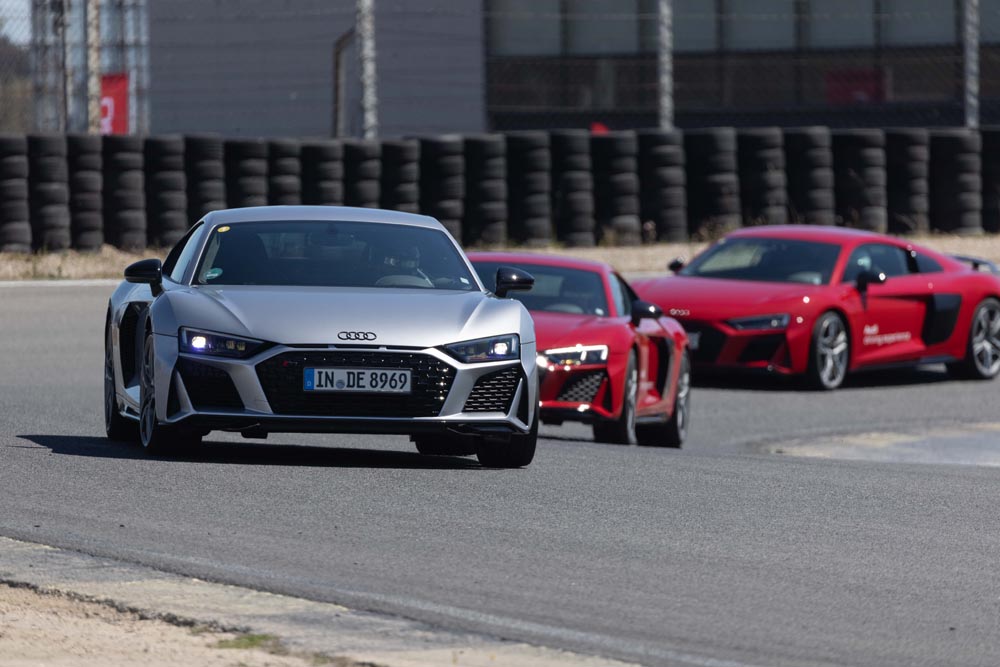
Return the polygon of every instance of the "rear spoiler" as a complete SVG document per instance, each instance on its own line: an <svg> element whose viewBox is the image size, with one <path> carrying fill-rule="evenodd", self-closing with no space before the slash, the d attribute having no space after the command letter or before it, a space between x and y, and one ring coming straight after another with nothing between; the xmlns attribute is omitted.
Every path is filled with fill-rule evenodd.
<svg viewBox="0 0 1000 667"><path fill-rule="evenodd" d="M974 271L985 271L996 275L1000 275L1000 267L994 262L984 259L970 256L954 254L952 258L971 265Z"/></svg>

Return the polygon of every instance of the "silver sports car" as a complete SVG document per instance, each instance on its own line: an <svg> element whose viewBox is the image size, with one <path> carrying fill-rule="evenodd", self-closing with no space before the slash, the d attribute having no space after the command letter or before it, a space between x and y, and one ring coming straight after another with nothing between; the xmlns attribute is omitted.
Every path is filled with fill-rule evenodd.
<svg viewBox="0 0 1000 667"><path fill-rule="evenodd" d="M535 334L531 318L520 302L504 297L512 290L530 289L534 280L523 270L500 268L494 294L485 289L458 244L434 218L357 208L292 206L226 210L208 214L173 248L163 263L153 258L130 265L110 300L105 335L105 418L108 438L139 441L147 450L167 453L197 446L210 430L234 431L255 439L274 432L407 434L422 454L476 454L483 465L497 467L526 466L533 458L538 430Z"/></svg>

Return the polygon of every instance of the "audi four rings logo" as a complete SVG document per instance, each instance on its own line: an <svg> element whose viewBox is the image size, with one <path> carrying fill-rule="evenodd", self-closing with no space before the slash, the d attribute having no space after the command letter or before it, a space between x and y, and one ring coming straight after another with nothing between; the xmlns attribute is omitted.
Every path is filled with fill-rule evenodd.
<svg viewBox="0 0 1000 667"><path fill-rule="evenodd" d="M669 313L672 316L682 316L682 317L690 315L690 311L687 309L670 308Z"/></svg>
<svg viewBox="0 0 1000 667"><path fill-rule="evenodd" d="M338 339L346 341L374 341L378 336L372 332L362 332L342 331L338 333Z"/></svg>

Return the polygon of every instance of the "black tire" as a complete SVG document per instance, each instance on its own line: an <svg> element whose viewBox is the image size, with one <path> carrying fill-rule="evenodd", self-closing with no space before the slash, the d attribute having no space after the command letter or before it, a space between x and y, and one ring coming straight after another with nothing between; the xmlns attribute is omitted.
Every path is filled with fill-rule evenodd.
<svg viewBox="0 0 1000 667"><path fill-rule="evenodd" d="M140 373L140 403L139 442L147 453L154 455L164 455L184 453L197 448L201 443L201 435L183 430L177 427L159 424L156 415L155 392L152 387L155 379L153 368L153 334L147 331L143 346Z"/></svg>
<svg viewBox="0 0 1000 667"><path fill-rule="evenodd" d="M123 417L118 408L116 387L114 375L113 356L113 347L111 339L110 314L109 312L105 332L104 398L104 411L106 435L109 440L119 442L137 443L139 439L139 433L138 422Z"/></svg>
<svg viewBox="0 0 1000 667"><path fill-rule="evenodd" d="M426 456L469 456L477 453L477 449L475 439L467 436L451 435L432 436L428 434L410 437L419 453Z"/></svg>
<svg viewBox="0 0 1000 667"><path fill-rule="evenodd" d="M672 410L669 416L659 423L637 425L636 432L638 444L642 446L680 448L687 436L690 414L690 361L687 350L682 353L677 392Z"/></svg>
<svg viewBox="0 0 1000 667"><path fill-rule="evenodd" d="M531 428L527 434L517 434L510 436L509 441L498 441L485 437L478 438L476 444L476 455L481 465L490 468L517 468L529 465L533 459L536 450L539 424L540 419L536 409Z"/></svg>
<svg viewBox="0 0 1000 667"><path fill-rule="evenodd" d="M990 380L1000 374L1000 350L997 346L1000 341L1000 334L992 334L992 328L996 326L993 322L1000 322L1000 300L991 297L979 302L971 320L965 359L948 365L949 372L959 378L975 380ZM980 332L977 325L981 317L985 318L986 329ZM987 353L988 359L982 358L982 350ZM980 351L975 350L980 343L984 344ZM980 333L984 334L982 340L978 341Z"/></svg>
<svg viewBox="0 0 1000 667"><path fill-rule="evenodd" d="M847 370L850 362L850 339L846 323L840 315L831 310L822 314L817 320L814 326L810 348L810 355L806 378L810 387L819 390L833 390L841 386L847 374ZM839 347L841 342L846 346L839 369L829 372L824 348L826 343L833 344L831 352ZM838 326L843 335L843 340L834 332ZM831 363L838 365L831 357Z"/></svg>
<svg viewBox="0 0 1000 667"><path fill-rule="evenodd" d="M621 413L618 419L612 422L594 424L593 430L595 441L629 445L637 444L636 424L636 416L638 381L638 372L636 355L634 351L630 353L625 373L625 383Z"/></svg>

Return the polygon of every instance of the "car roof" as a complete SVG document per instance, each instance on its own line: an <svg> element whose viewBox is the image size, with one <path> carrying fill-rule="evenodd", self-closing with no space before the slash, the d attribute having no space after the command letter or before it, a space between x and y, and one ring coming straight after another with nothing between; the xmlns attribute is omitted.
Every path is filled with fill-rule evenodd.
<svg viewBox="0 0 1000 667"><path fill-rule="evenodd" d="M527 264L582 270L600 273L613 272L613 268L608 263L559 255L527 252L497 252L481 251L479 252L468 252L468 258L474 263L478 261L485 262Z"/></svg>
<svg viewBox="0 0 1000 667"><path fill-rule="evenodd" d="M895 241L892 237L864 230L826 225L768 225L741 229L728 234L726 238L780 238L841 244L860 241L889 240Z"/></svg>
<svg viewBox="0 0 1000 667"><path fill-rule="evenodd" d="M314 221L336 221L394 224L415 226L443 230L443 225L432 217L396 211L354 207L332 206L302 206L267 206L225 209L211 212L205 216L205 222L210 225L227 224L239 224L245 222Z"/></svg>

